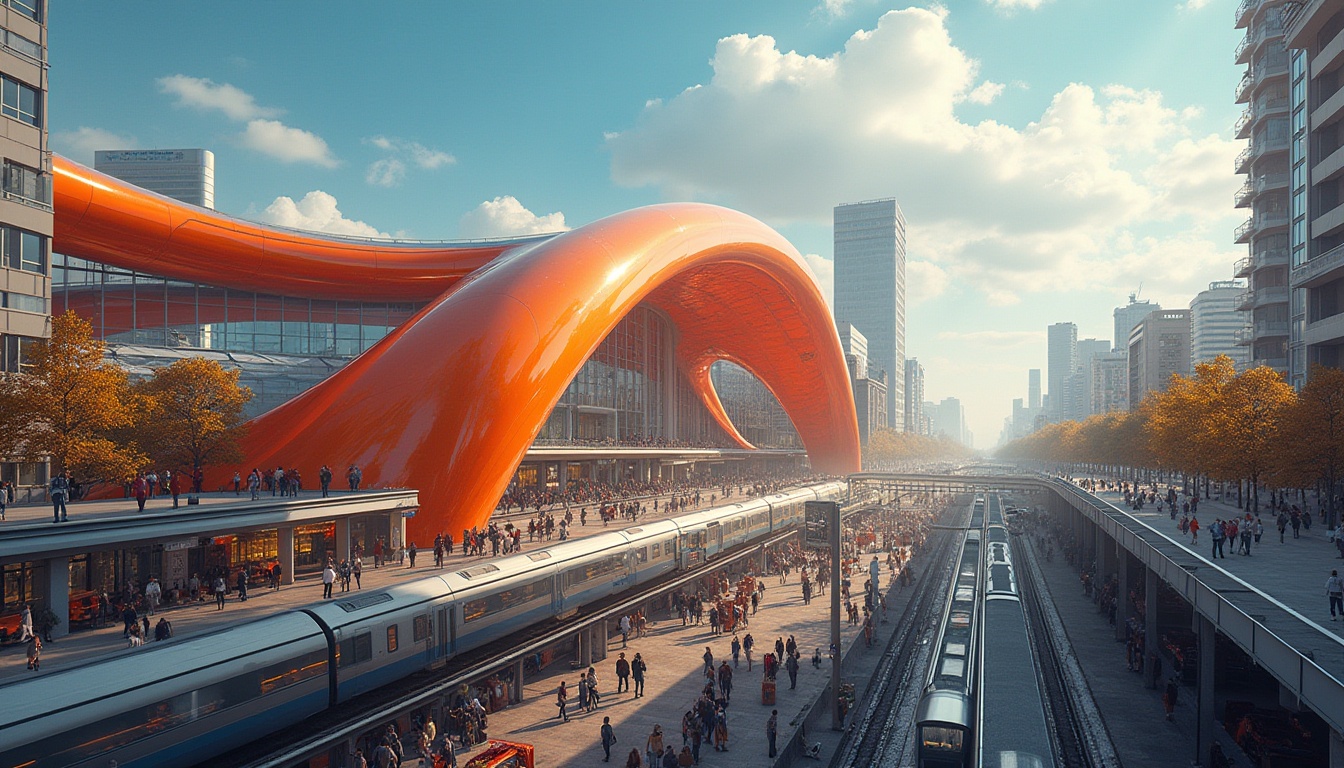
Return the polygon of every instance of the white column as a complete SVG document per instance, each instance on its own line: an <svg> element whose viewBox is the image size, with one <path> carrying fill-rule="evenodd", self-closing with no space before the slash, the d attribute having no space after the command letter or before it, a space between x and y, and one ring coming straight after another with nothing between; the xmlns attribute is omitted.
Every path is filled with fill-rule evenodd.
<svg viewBox="0 0 1344 768"><path fill-rule="evenodd" d="M46 560L47 587L45 605L34 608L35 612L43 607L48 608L55 614L60 622L51 630L52 637L60 637L69 634L69 557L59 557Z"/></svg>
<svg viewBox="0 0 1344 768"><path fill-rule="evenodd" d="M289 526L279 528L277 537L278 557L282 570L282 584L292 584L294 580L294 555L295 551L294 540L294 528Z"/></svg>

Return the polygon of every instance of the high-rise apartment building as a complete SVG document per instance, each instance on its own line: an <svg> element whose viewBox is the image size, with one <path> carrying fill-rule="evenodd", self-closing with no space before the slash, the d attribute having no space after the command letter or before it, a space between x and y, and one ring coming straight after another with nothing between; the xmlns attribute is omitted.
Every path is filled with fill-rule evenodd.
<svg viewBox="0 0 1344 768"><path fill-rule="evenodd" d="M903 214L895 198L837 205L834 210L835 314L837 328L849 324L861 329L868 339L868 356L872 364L888 372L888 425L900 432L904 427L905 398L904 389L905 351L905 262L906 234Z"/></svg>
<svg viewBox="0 0 1344 768"><path fill-rule="evenodd" d="M1027 408L1033 411L1039 411L1042 406L1042 388L1041 373L1040 369L1028 369L1028 389Z"/></svg>
<svg viewBox="0 0 1344 768"><path fill-rule="evenodd" d="M1094 361L1111 353L1111 344L1110 340L1088 339L1081 339L1076 342L1076 351L1077 365L1074 373L1069 376L1066 382L1067 406L1066 418L1079 421L1083 420L1093 413L1092 406L1092 366Z"/></svg>
<svg viewBox="0 0 1344 768"><path fill-rule="evenodd" d="M1077 326L1069 321L1049 325L1047 341L1048 346L1047 377L1049 403L1046 410L1052 419L1068 418L1069 398L1067 390L1068 379L1077 369Z"/></svg>
<svg viewBox="0 0 1344 768"><path fill-rule="evenodd" d="M1235 230L1235 242L1248 245L1248 255L1235 263L1233 276L1250 280L1236 306L1248 315L1249 332L1244 335L1250 365L1266 365L1286 373L1288 366L1289 328L1289 221L1290 107L1288 55L1283 34L1285 9L1292 4L1286 0L1241 0L1235 13L1236 28L1246 28L1246 35L1235 51L1235 61L1248 67L1235 92L1236 102L1247 106L1234 128L1237 139L1250 139L1250 144L1235 160L1235 172L1248 177L1234 199L1236 206L1249 209L1249 218Z"/></svg>
<svg viewBox="0 0 1344 768"><path fill-rule="evenodd" d="M1165 391L1173 374L1189 375L1191 371L1191 321L1190 310L1160 310L1152 313L1136 326L1130 333L1128 357L1129 387L1129 410L1135 410L1149 391Z"/></svg>
<svg viewBox="0 0 1344 768"><path fill-rule="evenodd" d="M875 366L869 366L867 341L863 334L851 325L845 324L838 330L850 378L856 409L861 444L866 445L869 438L876 431L887 428L889 420L887 405L888 377L886 372Z"/></svg>
<svg viewBox="0 0 1344 768"><path fill-rule="evenodd" d="M924 419L923 406L925 390L925 372L924 368L917 359L911 358L906 360L905 375L905 389L904 396L905 400L904 431L920 434Z"/></svg>
<svg viewBox="0 0 1344 768"><path fill-rule="evenodd" d="M1092 361L1090 369L1090 413L1095 414L1102 414L1114 411L1120 411L1129 409L1128 386L1129 382L1128 355L1127 351L1113 351Z"/></svg>
<svg viewBox="0 0 1344 768"><path fill-rule="evenodd" d="M1284 9L1295 8L1286 18L1286 45L1292 49L1288 70L1288 104L1291 142L1289 152L1291 302L1290 323L1289 382L1298 387L1305 383L1312 364L1344 369L1344 191L1344 150L1344 97L1341 49L1344 44L1344 3L1339 0L1312 0L1308 2L1282 4Z"/></svg>
<svg viewBox="0 0 1344 768"><path fill-rule="evenodd" d="M214 152L203 149L126 150L115 149L95 151L95 170L165 196L208 209L214 209Z"/></svg>
<svg viewBox="0 0 1344 768"><path fill-rule="evenodd" d="M933 416L931 427L933 435L942 434L953 440L969 447L971 443L971 438L966 427L965 410L959 399L954 397L948 397L935 405L931 404Z"/></svg>
<svg viewBox="0 0 1344 768"><path fill-rule="evenodd" d="M51 160L48 145L47 95L48 85L46 3L42 0L6 0L0 4L0 24L3 46L0 56L0 103L6 123L0 134L0 189L0 246L3 252L0 274L0 371L21 372L27 363L28 347L37 340L50 335L51 245L53 226ZM24 487L46 483L46 465L41 463L0 463L0 478Z"/></svg>
<svg viewBox="0 0 1344 768"><path fill-rule="evenodd" d="M1234 361L1239 369L1244 368L1249 357L1248 351L1254 337L1254 329L1246 324L1246 314L1238 309L1245 286L1238 280L1212 282L1206 290L1199 292L1190 303L1192 334L1192 366L1211 361L1219 355L1226 355Z"/></svg>
<svg viewBox="0 0 1344 768"><path fill-rule="evenodd" d="M1113 310L1114 332L1113 350L1126 351L1128 347L1130 333L1136 325L1151 313L1163 309L1157 304L1147 300L1139 301L1136 294L1130 294L1128 304L1124 307L1118 307Z"/></svg>

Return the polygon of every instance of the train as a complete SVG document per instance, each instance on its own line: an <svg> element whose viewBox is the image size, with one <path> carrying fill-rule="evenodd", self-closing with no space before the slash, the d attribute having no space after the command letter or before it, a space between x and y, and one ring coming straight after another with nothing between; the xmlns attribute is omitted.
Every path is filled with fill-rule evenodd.
<svg viewBox="0 0 1344 768"><path fill-rule="evenodd" d="M970 528L962 545L962 555L944 614L939 640L915 716L919 768L1056 768L1036 664L1036 653L1030 641L1002 505L997 495L975 497Z"/></svg>
<svg viewBox="0 0 1344 768"><path fill-rule="evenodd" d="M148 646L0 685L0 765L29 767L131 765L148 767L193 765L329 710L361 694L449 662L452 658L549 620L564 620L588 604L711 560L733 548L802 524L806 501L840 501L848 491L844 482L826 482L612 531L441 572L381 589L344 593L340 597L213 632Z"/></svg>

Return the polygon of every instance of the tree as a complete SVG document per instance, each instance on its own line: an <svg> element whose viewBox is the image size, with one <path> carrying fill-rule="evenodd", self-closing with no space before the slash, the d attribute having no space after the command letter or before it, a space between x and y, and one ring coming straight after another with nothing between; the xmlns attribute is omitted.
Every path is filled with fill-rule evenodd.
<svg viewBox="0 0 1344 768"><path fill-rule="evenodd" d="M75 479L86 487L103 482L122 482L145 460L136 445L116 442L112 435L132 423L131 393L126 372L103 359L104 343L93 338L91 324L69 311L52 319L52 337L33 343L24 374L6 374L0 384L0 424L8 427L2 448L8 456L25 461L39 461L50 457L53 473L69 470Z"/></svg>
<svg viewBox="0 0 1344 768"><path fill-rule="evenodd" d="M1229 356L1219 355L1214 361L1198 364L1192 377L1173 375L1166 391L1152 395L1147 423L1149 446L1162 465L1193 475L1210 474L1219 450L1220 437L1214 428L1214 413L1223 401L1226 389L1237 376L1234 363Z"/></svg>
<svg viewBox="0 0 1344 768"><path fill-rule="evenodd" d="M239 442L245 431L243 408L253 397L251 389L239 385L239 370L226 370L217 362L197 357L178 361L164 368L157 369L152 377L136 384L135 391L143 400L144 413L135 430L140 443L147 447L155 464L170 468L190 467L194 472L208 465L237 461L242 458Z"/></svg>
<svg viewBox="0 0 1344 768"><path fill-rule="evenodd" d="M1344 371L1317 365L1312 368L1307 383L1299 393L1295 402L1284 411L1282 428L1279 433L1279 446L1275 453L1279 461L1274 474L1284 486L1301 488L1313 486L1320 479L1326 486L1327 523L1331 528L1337 524L1335 501L1337 485L1344 467Z"/></svg>
<svg viewBox="0 0 1344 768"><path fill-rule="evenodd" d="M1220 479L1233 480L1248 479L1251 485L1251 509L1258 512L1260 478L1274 468L1282 417L1295 400L1295 392L1279 373L1264 365L1242 372L1227 384L1217 405L1211 412L1209 424L1215 436L1213 462L1214 470Z"/></svg>

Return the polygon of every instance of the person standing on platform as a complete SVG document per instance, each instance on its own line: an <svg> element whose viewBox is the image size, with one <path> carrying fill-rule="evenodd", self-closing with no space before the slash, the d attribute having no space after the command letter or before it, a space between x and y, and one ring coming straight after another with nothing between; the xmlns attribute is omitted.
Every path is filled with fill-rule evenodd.
<svg viewBox="0 0 1344 768"><path fill-rule="evenodd" d="M245 602L248 598L247 592L249 576L247 566L245 565L238 571L236 585L239 595L240 602Z"/></svg>
<svg viewBox="0 0 1344 768"><path fill-rule="evenodd" d="M223 575L216 575L213 585L213 590L216 598L217 606L217 610L223 610L225 604L226 584Z"/></svg>
<svg viewBox="0 0 1344 768"><path fill-rule="evenodd" d="M629 678L631 671L630 661L626 660L624 652L621 652L615 664L615 670L618 681L618 688L617 693L624 691L629 690Z"/></svg>
<svg viewBox="0 0 1344 768"><path fill-rule="evenodd" d="M1174 720L1174 709L1176 705L1179 693L1176 677L1172 676L1167 681L1165 691L1162 699L1165 712L1165 718L1169 721Z"/></svg>
<svg viewBox="0 0 1344 768"><path fill-rule="evenodd" d="M664 751L664 740L661 725L655 725L650 735L646 741L646 756L650 766L658 766L661 762L661 757Z"/></svg>
<svg viewBox="0 0 1344 768"><path fill-rule="evenodd" d="M70 488L67 472L63 471L51 480L49 487L49 494L53 505L54 523L67 522L67 504Z"/></svg>
<svg viewBox="0 0 1344 768"><path fill-rule="evenodd" d="M329 494L329 488L333 475L332 470L325 464L319 469L319 478L322 498L327 498Z"/></svg>
<svg viewBox="0 0 1344 768"><path fill-rule="evenodd" d="M132 494L136 500L138 505L138 511L143 513L149 492L149 487L148 482L143 472L139 472L132 484Z"/></svg>
<svg viewBox="0 0 1344 768"><path fill-rule="evenodd" d="M356 554L352 567L352 573L354 577L357 591L362 588L361 580L362 572L362 558Z"/></svg>
<svg viewBox="0 0 1344 768"><path fill-rule="evenodd" d="M634 697L639 698L643 696L644 690L645 674L647 670L647 666L640 653L636 653L634 659L631 664L632 678L634 681Z"/></svg>
<svg viewBox="0 0 1344 768"><path fill-rule="evenodd" d="M172 497L172 508L179 509L179 498L181 491L181 472L177 472L172 474L171 480L169 482L169 490Z"/></svg>
<svg viewBox="0 0 1344 768"><path fill-rule="evenodd" d="M742 645L743 649L748 665L749 672L752 668L753 661L752 654L754 646L754 637L749 633L743 638Z"/></svg>
<svg viewBox="0 0 1344 768"><path fill-rule="evenodd" d="M283 568L280 562L277 559L277 562L273 564L272 569L273 589L279 590L281 586L283 573Z"/></svg>
<svg viewBox="0 0 1344 768"><path fill-rule="evenodd" d="M705 652L702 657L704 664L703 674L713 680L715 670L713 654L710 648L706 646Z"/></svg>
<svg viewBox="0 0 1344 768"><path fill-rule="evenodd" d="M381 537L376 537L373 549L375 568L376 569L380 567L382 563L384 552L384 550Z"/></svg>
<svg viewBox="0 0 1344 768"><path fill-rule="evenodd" d="M733 658L734 667L738 667L740 655L742 645L735 633L731 642L731 654Z"/></svg>
<svg viewBox="0 0 1344 768"><path fill-rule="evenodd" d="M329 558L322 573L323 589L323 598L328 599L332 598L333 586L335 581L336 573Z"/></svg>
<svg viewBox="0 0 1344 768"><path fill-rule="evenodd" d="M768 742L768 757L775 758L777 754L776 744L778 723L778 714L777 710L772 710L772 713L766 724L766 734Z"/></svg>
<svg viewBox="0 0 1344 768"><path fill-rule="evenodd" d="M240 495L242 480L240 473L236 470L233 477L233 485L236 496Z"/></svg>
<svg viewBox="0 0 1344 768"><path fill-rule="evenodd" d="M156 577L151 576L150 580L145 589L145 595L148 612L151 616L155 614L162 597L162 589Z"/></svg>
<svg viewBox="0 0 1344 768"><path fill-rule="evenodd" d="M1332 570L1331 574L1326 583L1326 589L1329 602L1330 620L1335 622L1337 615L1337 608L1339 616L1344 616L1344 581L1338 574L1338 570Z"/></svg>
<svg viewBox="0 0 1344 768"><path fill-rule="evenodd" d="M789 655L785 663L785 667L790 679L790 690L796 689L796 685L797 675L800 667L799 660L799 655L796 651Z"/></svg>
<svg viewBox="0 0 1344 768"><path fill-rule="evenodd" d="M42 648L42 640L35 634L29 638L26 655L27 655L27 669L35 671L39 671L40 663L40 656Z"/></svg>
<svg viewBox="0 0 1344 768"><path fill-rule="evenodd" d="M565 682L562 680L557 690L557 704L559 712L558 717L565 722L569 722L569 717L566 710L568 697L568 693Z"/></svg>
<svg viewBox="0 0 1344 768"><path fill-rule="evenodd" d="M610 717L608 716L603 718L603 724L600 729L601 743L605 754L603 762L610 762L611 747L618 742L610 722Z"/></svg>
<svg viewBox="0 0 1344 768"><path fill-rule="evenodd" d="M724 696L725 700L730 700L732 685L733 671L725 659L721 664L718 670L718 681L720 689Z"/></svg>
<svg viewBox="0 0 1344 768"><path fill-rule="evenodd" d="M631 630L631 623L628 615L622 615L619 622L619 626L622 639L622 648L626 648L628 644L628 636Z"/></svg>
<svg viewBox="0 0 1344 768"><path fill-rule="evenodd" d="M1198 545L1198 534L1200 527L1199 521L1196 516L1192 516L1189 525L1189 530L1192 536L1191 545Z"/></svg>
<svg viewBox="0 0 1344 768"><path fill-rule="evenodd" d="M408 544L407 553L409 561L408 568L414 569L415 565L415 562L418 550L415 543L413 541Z"/></svg>

